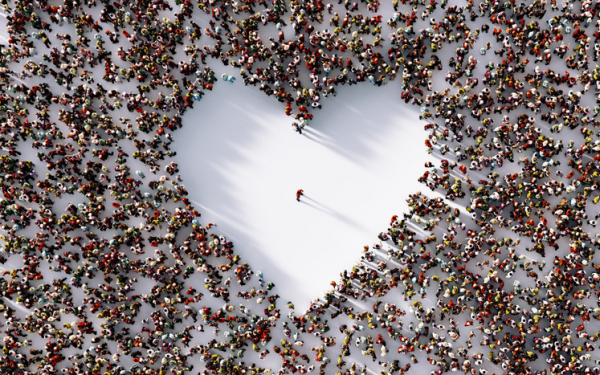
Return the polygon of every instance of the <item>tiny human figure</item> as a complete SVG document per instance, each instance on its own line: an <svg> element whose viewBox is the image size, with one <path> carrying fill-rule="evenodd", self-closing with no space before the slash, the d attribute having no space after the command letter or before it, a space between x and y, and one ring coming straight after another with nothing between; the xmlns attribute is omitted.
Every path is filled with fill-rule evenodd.
<svg viewBox="0 0 600 375"><path fill-rule="evenodd" d="M302 189L299 189L296 193L296 199L299 203L300 200L300 197L304 194Z"/></svg>
<svg viewBox="0 0 600 375"><path fill-rule="evenodd" d="M295 131L299 133L301 136L302 132L302 126L296 122L293 122L292 125Z"/></svg>

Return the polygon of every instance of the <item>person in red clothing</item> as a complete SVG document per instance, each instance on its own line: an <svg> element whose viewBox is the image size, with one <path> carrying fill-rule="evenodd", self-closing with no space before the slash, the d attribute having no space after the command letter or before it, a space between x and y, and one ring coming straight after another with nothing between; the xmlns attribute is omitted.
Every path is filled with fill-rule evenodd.
<svg viewBox="0 0 600 375"><path fill-rule="evenodd" d="M300 197L303 195L303 191L304 190L300 189L296 192L296 200L299 201L300 201Z"/></svg>

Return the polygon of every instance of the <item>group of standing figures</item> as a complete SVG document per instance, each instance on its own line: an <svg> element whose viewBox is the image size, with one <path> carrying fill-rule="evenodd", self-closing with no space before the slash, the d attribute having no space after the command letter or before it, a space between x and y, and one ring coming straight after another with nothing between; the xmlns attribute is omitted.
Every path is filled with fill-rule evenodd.
<svg viewBox="0 0 600 375"><path fill-rule="evenodd" d="M1 374L227 374L308 373L349 375L459 372L471 374L600 374L596 342L600 336L600 263L594 253L600 244L597 233L600 163L599 115L600 79L600 3L596 1L496 0L436 1L268 0L0 0L3 22L0 44L0 238L4 243L0 258ZM301 132L335 90L360 90L361 85L397 85L399 100L420 107L425 151L436 155L439 164L427 163L420 181L433 192L431 196L418 192L408 197L410 211L391 218L389 226L363 251L354 268L343 271L328 291L303 313L278 302L277 287L234 252L234 245L211 223L205 223L188 196L176 162L176 130L183 125L184 114L219 82L211 63L239 68L239 76L224 74L222 81L253 86L281 103L295 131Z"/></svg>

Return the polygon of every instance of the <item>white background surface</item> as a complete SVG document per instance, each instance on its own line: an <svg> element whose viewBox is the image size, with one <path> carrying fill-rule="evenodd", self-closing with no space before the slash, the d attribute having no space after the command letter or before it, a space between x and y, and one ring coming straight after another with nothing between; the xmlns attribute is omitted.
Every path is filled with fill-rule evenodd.
<svg viewBox="0 0 600 375"><path fill-rule="evenodd" d="M294 301L297 312L306 309L312 298L322 296L332 280L338 280L340 272L359 260L363 245L373 245L378 233L387 228L391 216L407 212L406 199L409 194L422 190L429 196L435 195L416 180L425 170L423 165L428 156L425 152L423 122L418 120L418 108L400 101L400 79L380 88L365 82L358 87L338 86L338 96L324 99L324 110L314 110L315 118L302 136L295 133L290 126L292 119L284 115L284 105L253 87L244 86L237 71L226 70L239 78L234 84L220 82L183 117L184 127L174 133L176 158L184 184L202 217L201 223L215 222L218 226L216 232L226 235L235 245L235 251L256 270L263 271L267 279L276 283L282 309L287 300ZM498 57L489 53L480 60L479 68ZM210 66L217 69L217 77L225 70L218 61L210 60ZM295 193L301 187L306 194L301 203L296 202ZM442 72L437 72L435 86L443 85ZM426 373L427 364L423 358L417 369ZM195 337L202 341L214 333L206 332ZM358 351L356 361L369 364L371 358L361 359ZM399 294L387 296L390 300L400 300ZM250 353L245 359L250 363L255 360ZM203 280L193 279L194 283L201 287ZM511 169L518 170L518 165L505 165ZM276 361L276 356L269 356L267 362ZM386 15L389 5L380 12ZM138 292L147 293L138 285ZM139 283L148 287L151 283Z"/></svg>
<svg viewBox="0 0 600 375"><path fill-rule="evenodd" d="M400 82L393 82L383 88L365 82L358 87L340 87L338 96L325 99L322 111L314 110L315 118L300 136L290 126L292 119L284 114L284 105L265 95L256 87L246 86L239 80L232 84L221 81L183 117L183 129L175 132L176 161L191 199L199 206L203 223L212 222L218 224L218 231L234 242L236 252L251 263L253 269L263 271L267 279L274 282L282 299L293 301L299 310L307 309L312 298L322 296L332 280L338 280L340 272L351 267L359 258L364 245L372 245L380 232L388 227L392 216L407 212L406 198L423 187L416 179L425 171L424 164L428 156L423 143L425 135L417 108L400 101ZM298 204L294 195L301 187L305 195Z"/></svg>

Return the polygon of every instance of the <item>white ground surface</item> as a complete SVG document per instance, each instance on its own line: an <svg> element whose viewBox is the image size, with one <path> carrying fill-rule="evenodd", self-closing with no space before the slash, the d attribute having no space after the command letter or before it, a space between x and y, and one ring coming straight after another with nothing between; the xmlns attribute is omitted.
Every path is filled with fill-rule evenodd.
<svg viewBox="0 0 600 375"><path fill-rule="evenodd" d="M322 296L332 280L338 280L338 274L359 259L362 247L377 242L377 234L386 228L392 215L407 212L406 199L410 194L423 189L429 197L434 194L416 180L425 171L424 162L434 158L426 154L423 142L426 137L417 107L404 104L400 99L400 81L395 81L382 88L365 83L358 87L338 86L339 96L325 99L323 111L314 111L315 117L302 136L292 131L282 104L266 96L255 87L244 86L236 70L225 70L239 78L234 84L220 82L183 117L184 127L174 133L176 157L185 186L202 216L202 223L215 222L219 231L235 243L235 249L254 270L262 270L267 279L275 282L283 301L292 300L298 312L306 309L313 298ZM12 256L4 269L20 268L22 261ZM423 353L419 353L420 363L417 369L429 373ZM498 57L490 54L481 58L479 68ZM295 193L301 187L306 194L301 203L296 202ZM225 71L218 61L211 61L210 66L217 69L218 76ZM442 75L439 71L434 87L443 86ZM195 337L202 340L214 333L206 332ZM525 253L529 257L538 259L537 254ZM397 295L385 297L396 302ZM205 28L206 20L197 19ZM515 164L504 168L519 169ZM251 352L246 359L254 361ZM381 13L390 12L389 5ZM270 355L265 363L274 360ZM41 60L42 49L36 60ZM36 338L36 344L44 344Z"/></svg>
<svg viewBox="0 0 600 375"><path fill-rule="evenodd" d="M183 128L175 133L176 161L191 199L199 206L203 223L214 222L222 233L232 240L243 259L251 260L253 269L263 271L267 279L275 283L283 300L292 300L300 311L306 309L313 298L322 296L332 280L338 280L340 272L352 266L359 258L364 245L372 245L381 231L386 229L391 217L407 211L406 198L423 187L416 179L425 171L424 164L430 156L425 152L423 122L419 120L417 108L400 102L400 82L395 81L382 88L365 83L357 87L342 87L338 96L325 99L324 109L315 111L315 118L300 136L291 129L291 118L284 114L282 104L266 96L255 87L245 86L239 80L232 84L221 82L185 115ZM302 187L306 195L297 203L295 193Z"/></svg>

